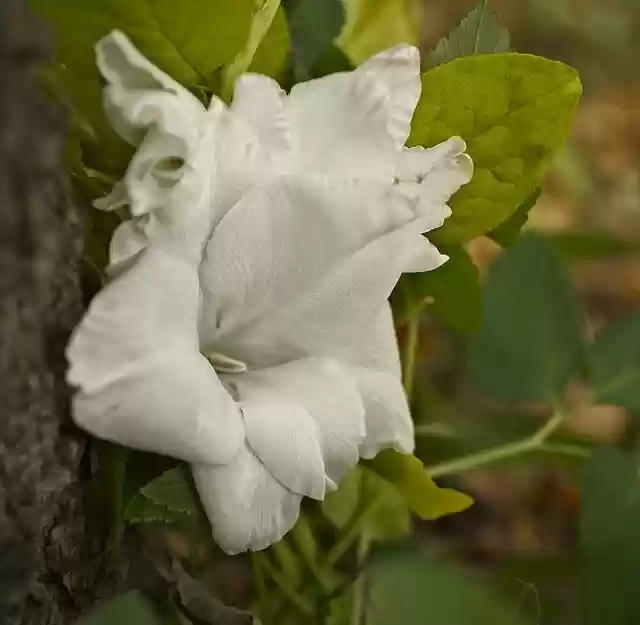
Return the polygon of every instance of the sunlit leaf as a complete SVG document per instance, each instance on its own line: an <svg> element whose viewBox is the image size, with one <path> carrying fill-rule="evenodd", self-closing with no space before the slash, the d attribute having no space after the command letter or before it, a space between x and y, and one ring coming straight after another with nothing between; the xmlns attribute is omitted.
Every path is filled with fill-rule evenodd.
<svg viewBox="0 0 640 625"><path fill-rule="evenodd" d="M528 220L530 212L536 204L541 194L542 189L537 189L508 219L489 232L488 235L491 239L503 247L507 247L515 242L522 229L526 224Z"/></svg>
<svg viewBox="0 0 640 625"><path fill-rule="evenodd" d="M373 460L364 462L366 466L392 484L400 491L410 508L421 518L427 520L433 520L443 516L460 512L471 506L473 502L470 497L453 489L439 488L427 473L421 461L414 456L399 453L394 450L388 449L378 454Z"/></svg>
<svg viewBox="0 0 640 625"><path fill-rule="evenodd" d="M491 54L457 59L424 73L422 96L413 118L410 144L431 147L457 134L465 140L476 167L473 180L457 192L450 203L453 213L434 237L439 242L461 242L492 230L511 216L541 184L554 155L565 141L581 91L581 84L576 72L564 64L530 55L510 54Z"/></svg>

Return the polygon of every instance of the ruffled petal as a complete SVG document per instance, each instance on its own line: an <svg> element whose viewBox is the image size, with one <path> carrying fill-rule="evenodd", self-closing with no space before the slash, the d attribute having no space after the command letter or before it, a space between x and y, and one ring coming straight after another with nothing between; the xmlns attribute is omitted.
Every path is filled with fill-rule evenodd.
<svg viewBox="0 0 640 625"><path fill-rule="evenodd" d="M394 176L395 160L408 135L411 117L419 99L421 88L419 54L416 48L407 45L397 47L374 57L352 72L338 73L294 86L288 100L290 127L294 143L296 167L301 171L317 171L343 177L349 176L391 182Z"/></svg>
<svg viewBox="0 0 640 625"><path fill-rule="evenodd" d="M295 444L298 437L313 435L318 441L323 463L322 474L329 488L333 489L359 460L358 448L365 435L364 410L356 385L349 377L348 372L335 361L318 358L307 358L282 365L236 376L240 402L244 410L249 442L264 464L271 470L276 464L284 462L289 464L281 472L271 471L282 483L292 490L318 498L322 489L316 483L317 495L311 495L309 489L303 490L293 481L303 479L302 474L309 466L311 458L302 458L300 466L294 466L291 452L284 452L279 446ZM266 388L284 401L293 402L305 411L303 418L282 430L275 424L283 418L277 414L268 419L255 412L248 416L244 398L247 389L257 384ZM269 458L262 451L269 441L273 441L267 452L273 458ZM293 478L288 474L292 471L300 473L299 478ZM305 443L298 446L301 453L309 444ZM310 428L309 419L314 427Z"/></svg>
<svg viewBox="0 0 640 625"><path fill-rule="evenodd" d="M212 526L214 540L227 554L234 554L248 550L261 550L280 540L293 526L298 518L302 496L289 490L276 480L247 446L237 457L233 463L217 467L198 464L192 466L193 476L205 510Z"/></svg>
<svg viewBox="0 0 640 625"><path fill-rule="evenodd" d="M211 366L199 352L197 330L200 301L197 272L183 260L153 248L144 253L133 266L113 281L94 298L86 315L73 334L67 352L70 367L67 375L68 383L78 389L73 401L73 418L80 426L97 436L128 446L169 455L191 462L226 463L237 454L245 438L244 427L239 409L222 385Z"/></svg>
<svg viewBox="0 0 640 625"><path fill-rule="evenodd" d="M419 199L418 208L422 215L429 218L425 223L425 232L440 227L451 212L446 204L454 193L462 186L470 182L473 175L473 163L466 151L466 143L459 137L453 137L448 140L432 148L417 147L404 149L400 155L396 172L399 187L405 192Z"/></svg>

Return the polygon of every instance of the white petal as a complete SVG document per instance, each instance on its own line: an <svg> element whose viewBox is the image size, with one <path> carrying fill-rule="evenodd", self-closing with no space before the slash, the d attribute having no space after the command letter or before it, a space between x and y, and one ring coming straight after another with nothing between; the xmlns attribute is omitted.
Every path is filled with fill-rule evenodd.
<svg viewBox="0 0 640 625"><path fill-rule="evenodd" d="M232 383L245 420L247 441L267 470L280 482L292 491L318 499L323 499L325 492L325 475L318 427L304 405L287 393L286 381L280 367L251 372L224 377Z"/></svg>
<svg viewBox="0 0 640 625"><path fill-rule="evenodd" d="M220 467L215 467L199 464L192 466L193 476L204 507L212 526L214 540L226 553L233 554L248 550L261 550L278 541L292 528L298 517L302 496L291 491L275 480L251 450L247 448L239 454L234 462Z"/></svg>
<svg viewBox="0 0 640 625"><path fill-rule="evenodd" d="M194 128L193 121L200 118L205 111L203 106L190 92L145 58L121 31L113 31L96 44L97 65L108 84L105 93L105 105L116 130L127 140L134 144L138 143L144 135L144 129L155 123L166 133L191 143L196 140L197 133Z"/></svg>
<svg viewBox="0 0 640 625"><path fill-rule="evenodd" d="M338 231L329 236L316 228L313 220L307 219L312 225L299 227L299 243L279 259L259 245L250 230L245 231L247 240L261 252L261 257L251 261L255 267L261 263L269 273L246 271L256 281L247 281L244 267L228 274L228 280L237 280L236 287L248 297L263 293L263 300L246 309L255 313L244 323L241 307L234 306L222 311L216 342L225 354L259 367L268 366L311 355L340 359L343 353L350 353L354 345L349 336L372 325L404 270L414 268L423 241L412 223L379 237L361 248L335 258L334 262L315 261L312 250L319 245L331 250L332 238L344 236ZM215 291L204 300L215 302ZM225 317L231 320L225 330L224 323ZM321 263L319 270L314 267L313 262ZM240 324L234 323L234 315L239 318ZM259 278L264 276L264 284L258 283Z"/></svg>
<svg viewBox="0 0 640 625"><path fill-rule="evenodd" d="M261 450L264 446L264 439L272 439L277 454L278 447L308 432L316 436L319 442L323 461L322 477L326 479L328 488L334 488L358 461L358 448L365 434L364 411L358 389L345 370L337 362L319 358L307 358L282 365L232 377L237 380L241 403L244 408L243 387L260 380L284 400L292 400L307 411L297 429L294 422L290 430L281 430L276 423L283 418L275 415L268 420L257 415L258 419L248 418L246 408L245 415L249 442L270 471L274 463L287 462L292 465L293 461L286 460L293 454L281 452L281 458L268 459ZM271 471L281 482L294 491L310 495L294 484L289 476L282 477L275 471ZM298 467L289 465L288 469L302 473L309 468L310 458L302 458ZM308 426L308 416L316 428Z"/></svg>
<svg viewBox="0 0 640 625"><path fill-rule="evenodd" d="M396 174L401 189L419 198L419 211L429 219L425 224L425 231L440 227L450 214L450 210L446 205L451 196L462 186L470 182L473 175L473 163L466 151L466 143L459 137L454 137L434 147L425 149L420 147L406 148L401 153Z"/></svg>
<svg viewBox="0 0 640 625"><path fill-rule="evenodd" d="M358 384L358 388L362 396L366 413L366 435L360 449L360 455L364 458L373 458L382 449L391 447L403 453L412 453L414 448L414 427L406 397L400 378L385 372L362 368L354 370Z"/></svg>
<svg viewBox="0 0 640 625"><path fill-rule="evenodd" d="M394 178L395 157L405 142L409 132L410 120L420 95L421 86L418 50L410 46L400 46L374 57L352 72L336 74L296 85L291 91L288 104L291 131L296 150L296 162L302 171L318 171L345 177L349 176L390 181Z"/></svg>
<svg viewBox="0 0 640 625"><path fill-rule="evenodd" d="M79 425L98 436L129 446L174 456L190 462L227 462L236 455L244 440L244 428L238 407L223 387L209 363L199 354L197 330L200 300L197 274L185 261L154 249L144 253L133 266L113 281L95 297L85 317L75 331L67 351L69 363L68 382L78 389L73 404L73 417Z"/></svg>
<svg viewBox="0 0 640 625"><path fill-rule="evenodd" d="M281 179L278 184L256 190L245 197L217 226L208 244L201 272L201 282L204 293L205 310L209 313L203 320L202 335L213 343L220 341L220 336L257 323L284 308L300 306L326 284L326 279L355 253L379 237L412 221L414 217L414 206L395 187L362 181L330 181L326 179ZM386 264L386 259L380 257L379 262Z"/></svg>
<svg viewBox="0 0 640 625"><path fill-rule="evenodd" d="M235 85L234 99L230 108L233 113L243 118L252 129L267 153L278 155L282 159L291 146L291 140L285 106L287 95L277 82L269 77L255 74L245 74L238 79Z"/></svg>

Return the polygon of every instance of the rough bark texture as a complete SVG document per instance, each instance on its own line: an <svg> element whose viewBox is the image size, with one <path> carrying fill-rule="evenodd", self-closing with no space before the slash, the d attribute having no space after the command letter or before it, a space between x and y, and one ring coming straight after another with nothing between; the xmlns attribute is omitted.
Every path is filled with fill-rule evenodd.
<svg viewBox="0 0 640 625"><path fill-rule="evenodd" d="M101 528L93 522L87 526L80 469L84 444L81 435L69 422L68 391L64 383L64 346L83 309L78 277L82 248L82 231L68 193L62 161L65 137L65 120L60 110L45 99L38 85L37 72L46 60L48 51L43 44L47 37L18 0L0 0L0 561L0 624L69 624L106 590Z"/></svg>

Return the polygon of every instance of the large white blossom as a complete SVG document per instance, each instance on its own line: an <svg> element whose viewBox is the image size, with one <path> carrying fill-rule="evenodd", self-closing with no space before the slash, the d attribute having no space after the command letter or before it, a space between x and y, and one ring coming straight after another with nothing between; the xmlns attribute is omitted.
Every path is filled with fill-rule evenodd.
<svg viewBox="0 0 640 625"><path fill-rule="evenodd" d="M362 457L370 458L387 446L406 453L413 450L413 428L401 381L400 366L388 297L402 272L433 270L446 260L421 233L440 226L449 213L446 203L451 194L470 179L472 166L459 137L430 149L403 147L421 90L417 49L403 45L378 55L355 70L299 84L288 95L268 77L247 74L239 79L229 108L215 97L207 109L191 94L144 58L121 33L114 32L97 44L98 64L107 82L104 104L116 131L139 147L122 182L99 205L107 209L127 204L133 216L114 233L110 251L114 279L96 296L69 344L69 381L75 388L73 419L94 435L133 447L173 456L191 464L195 482L219 545L229 553L265 547L281 538L295 523L303 495L321 500Z"/></svg>

